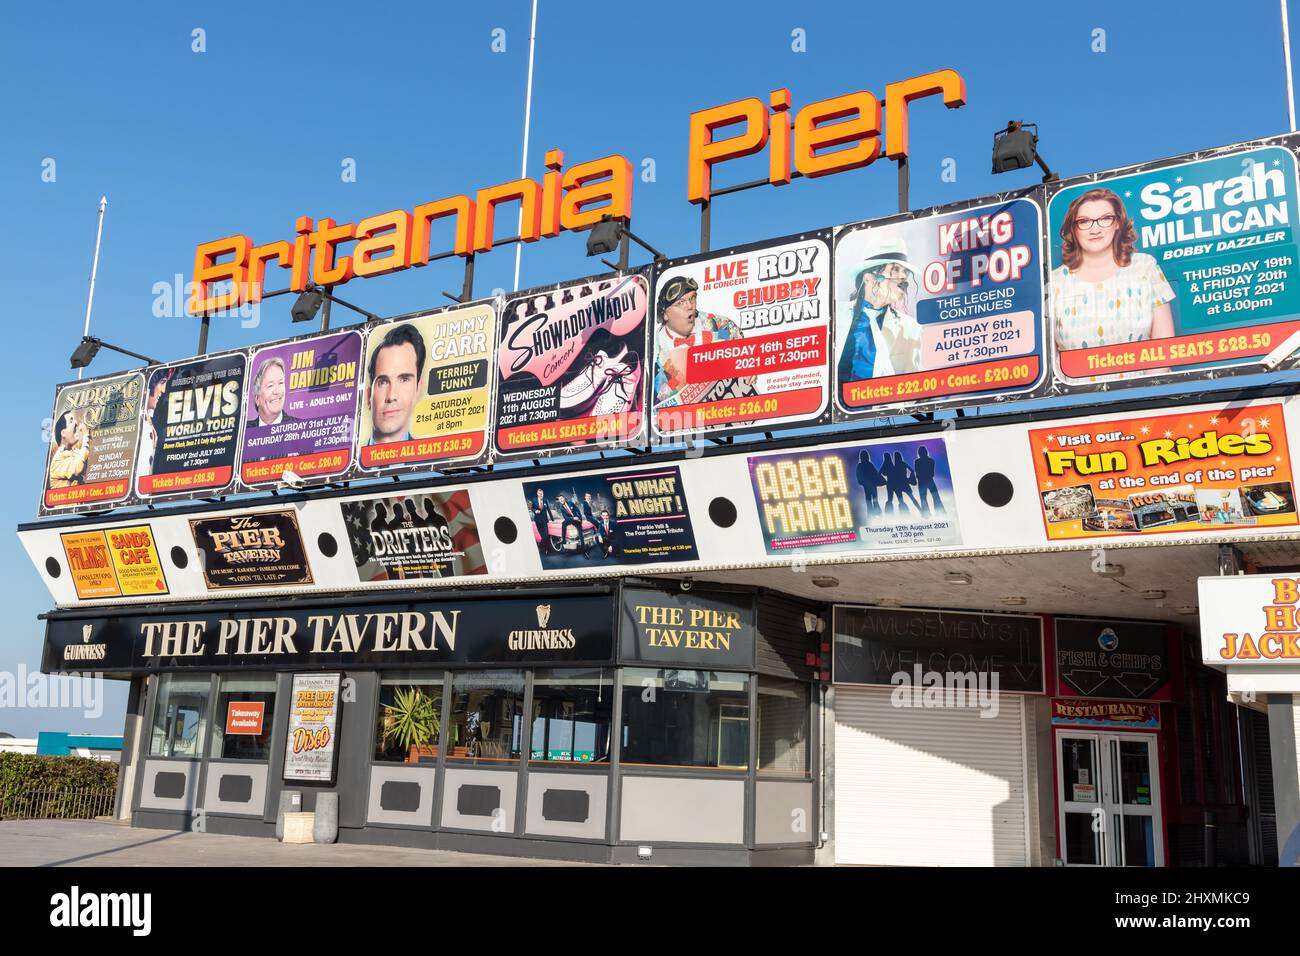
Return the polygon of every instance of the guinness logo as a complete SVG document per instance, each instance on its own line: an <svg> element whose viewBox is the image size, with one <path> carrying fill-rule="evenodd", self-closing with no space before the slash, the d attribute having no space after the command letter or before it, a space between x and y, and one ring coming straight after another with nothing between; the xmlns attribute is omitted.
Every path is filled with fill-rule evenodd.
<svg viewBox="0 0 1300 956"><path fill-rule="evenodd" d="M547 627L551 615L552 605L538 605L536 608L537 621L539 629L543 629Z"/></svg>
<svg viewBox="0 0 1300 956"><path fill-rule="evenodd" d="M88 623L83 625L82 630L82 635L83 643L89 643L93 630L93 624Z"/></svg>
<svg viewBox="0 0 1300 956"><path fill-rule="evenodd" d="M551 617L552 604L535 606L538 630L521 630L511 631L507 636L507 646L514 651L570 649L576 646L576 638L571 628L549 629L548 625Z"/></svg>
<svg viewBox="0 0 1300 956"><path fill-rule="evenodd" d="M92 661L105 660L107 653L107 643L90 643L94 627L93 623L86 623L81 626L82 645L70 644L63 648L63 661Z"/></svg>

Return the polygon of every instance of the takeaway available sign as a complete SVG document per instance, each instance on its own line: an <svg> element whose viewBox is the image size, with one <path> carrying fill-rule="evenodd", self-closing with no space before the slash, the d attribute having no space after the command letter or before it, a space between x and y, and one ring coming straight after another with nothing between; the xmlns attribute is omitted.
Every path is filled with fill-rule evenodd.
<svg viewBox="0 0 1300 956"><path fill-rule="evenodd" d="M1297 606L1300 602L1300 576L1258 574L1200 578L1198 582L1203 663L1220 667L1228 664L1271 665L1300 664L1300 623L1297 619Z"/></svg>

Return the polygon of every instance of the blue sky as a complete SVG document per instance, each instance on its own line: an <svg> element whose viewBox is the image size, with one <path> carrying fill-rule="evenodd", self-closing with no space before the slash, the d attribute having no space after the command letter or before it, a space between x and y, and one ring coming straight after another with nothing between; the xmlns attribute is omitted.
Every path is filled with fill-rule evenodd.
<svg viewBox="0 0 1300 956"><path fill-rule="evenodd" d="M10 341L0 357L12 404L2 421L11 453L0 517L9 528L34 517L44 457L43 424L82 327L98 197L109 198L91 332L162 360L195 352L197 320L154 316L155 284L190 275L196 243L241 231L261 242L290 237L296 215L331 216L341 222L514 179L519 171L529 18L529 0L491 0L480 4L390 3L377 7L323 1L301 8L184 3L9 5L0 45L8 95L0 104L0 265ZM540 0L529 170L540 178L544 150L563 148L570 164L615 152L655 163L655 181L635 183L633 230L671 256L696 251L699 215L685 199L687 121L691 111L788 86L796 108L809 102L950 66L966 76L968 105L952 112L931 99L912 108L912 203L919 208L1036 182L1030 171L993 178L989 172L991 135L1013 117L1040 123L1042 154L1063 177L1281 132L1288 126L1278 4L1273 0L1057 4L719 2L606 5ZM715 247L888 214L896 209L893 169L881 162L863 170L720 199L712 217ZM37 668L48 595L12 533L0 554L0 600L8 613L0 638L0 671ZM459 290L458 262L350 284L341 294L380 315L442 304L441 290ZM565 235L524 249L523 287L591 273L581 236ZM38 729L119 732L124 693L115 692L99 722L56 710L0 710L0 731L32 736ZM287 297L267 303L259 329L227 321L213 328L211 348L247 345L290 335ZM511 287L514 247L478 258L476 291ZM757 158L718 170L717 185L761 176ZM98 375L133 363L104 352L92 368ZM944 160L956 161L956 182L941 180ZM355 160L356 182L341 180L344 160ZM192 50L194 29L205 30L206 52ZM491 49L496 29L505 30L505 53ZM795 30L803 31L807 52L793 50ZM56 180L42 181L52 159Z"/></svg>

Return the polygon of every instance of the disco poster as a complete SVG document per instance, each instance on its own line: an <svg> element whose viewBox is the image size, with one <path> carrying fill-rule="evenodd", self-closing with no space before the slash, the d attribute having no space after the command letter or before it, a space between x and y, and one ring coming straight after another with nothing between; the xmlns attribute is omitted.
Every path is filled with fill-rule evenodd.
<svg viewBox="0 0 1300 956"><path fill-rule="evenodd" d="M481 303L373 325L367 333L365 385L357 443L359 464L365 471L377 473L455 462L481 461L486 451L496 319L492 304Z"/></svg>
<svg viewBox="0 0 1300 956"><path fill-rule="evenodd" d="M1025 197L881 224L863 223L835 230L835 336L836 400L842 418L916 405L959 404L1033 389L1045 372L1041 246L1042 218L1038 204Z"/></svg>
<svg viewBox="0 0 1300 956"><path fill-rule="evenodd" d="M692 561L698 558L694 533L678 467L613 474L573 475L523 484L525 501L543 568L550 570Z"/></svg>
<svg viewBox="0 0 1300 956"><path fill-rule="evenodd" d="M830 253L827 233L727 253L693 257L660 271L655 284L655 319L652 331L654 362L651 390L655 432L663 437L742 430L764 430L820 421L829 406Z"/></svg>
<svg viewBox="0 0 1300 956"><path fill-rule="evenodd" d="M86 511L123 502L131 497L131 482L139 437L144 378L139 371L87 381L71 383L58 388L52 417L40 514L74 511Z"/></svg>
<svg viewBox="0 0 1300 956"><path fill-rule="evenodd" d="M944 438L876 442L869 445L749 457L748 465L766 551L770 555L813 554L957 545L962 543L952 473Z"/></svg>
<svg viewBox="0 0 1300 956"><path fill-rule="evenodd" d="M561 286L507 300L503 311L496 367L497 376L494 445L499 454L535 454L540 451L579 446L618 446L641 439L644 431L646 329L649 289L646 279L638 274Z"/></svg>
<svg viewBox="0 0 1300 956"><path fill-rule="evenodd" d="M486 575L487 567L467 488L448 492L417 493L344 501L341 507L359 580L365 582Z"/></svg>
<svg viewBox="0 0 1300 956"><path fill-rule="evenodd" d="M185 361L148 370L135 473L136 492L142 499L159 500L221 494L233 487L242 412L246 365L245 355L241 352Z"/></svg>
<svg viewBox="0 0 1300 956"><path fill-rule="evenodd" d="M252 354L240 469L241 480L248 488L279 484L287 471L310 484L348 472L356 424L361 365L362 337L358 331L346 331L274 345Z"/></svg>

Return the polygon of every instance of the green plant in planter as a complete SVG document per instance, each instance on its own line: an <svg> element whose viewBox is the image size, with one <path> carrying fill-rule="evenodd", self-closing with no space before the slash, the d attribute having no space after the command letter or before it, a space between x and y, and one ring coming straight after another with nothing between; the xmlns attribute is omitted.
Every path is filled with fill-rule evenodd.
<svg viewBox="0 0 1300 956"><path fill-rule="evenodd" d="M408 752L414 747L437 742L440 731L440 710L438 701L414 687L396 690L393 704L384 704L384 743L386 747L395 744Z"/></svg>

